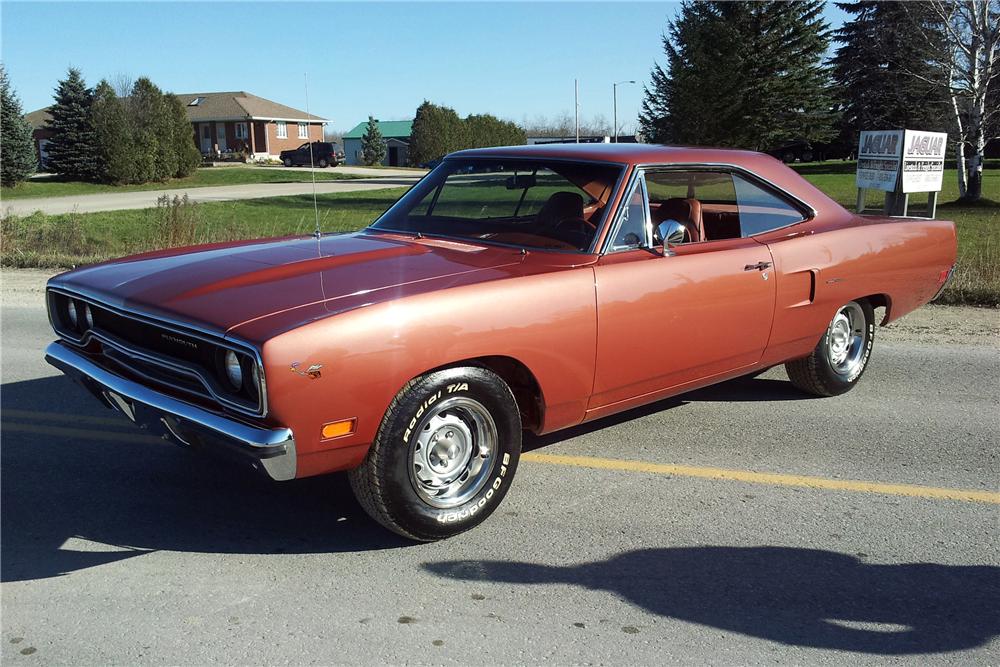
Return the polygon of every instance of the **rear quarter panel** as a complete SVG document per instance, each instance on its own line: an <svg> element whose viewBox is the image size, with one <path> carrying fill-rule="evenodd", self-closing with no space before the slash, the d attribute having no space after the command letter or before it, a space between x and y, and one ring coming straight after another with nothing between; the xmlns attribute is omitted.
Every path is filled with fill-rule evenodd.
<svg viewBox="0 0 1000 667"><path fill-rule="evenodd" d="M932 299L940 285L939 276L954 265L956 254L956 237L954 223L946 221L897 218L874 218L854 216L848 225L824 225L786 235L777 232L755 238L768 245L774 259L777 295L771 337L762 364L770 365L809 354L819 340L838 308L852 300L875 295L883 295L887 302L886 323L907 314Z"/></svg>
<svg viewBox="0 0 1000 667"><path fill-rule="evenodd" d="M318 320L265 341L263 348L270 418L294 430L298 456L298 477L352 468L362 461L392 398L411 379L430 370L485 356L508 356L521 362L532 372L541 389L545 410L540 431L545 432L581 422L593 382L596 319L593 271L589 265L547 273L520 276L411 296L366 306ZM356 431L351 435L324 441L319 436L324 423L356 417ZM322 363L321 376L313 380L291 370L295 362L300 370Z"/></svg>

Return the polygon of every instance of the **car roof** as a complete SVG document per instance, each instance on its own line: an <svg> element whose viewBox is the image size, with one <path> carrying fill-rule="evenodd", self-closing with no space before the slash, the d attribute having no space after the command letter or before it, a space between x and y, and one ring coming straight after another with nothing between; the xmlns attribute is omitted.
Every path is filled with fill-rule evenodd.
<svg viewBox="0 0 1000 667"><path fill-rule="evenodd" d="M551 158L602 161L624 164L653 164L683 162L744 164L757 161L761 158L774 159L761 153L746 150L629 143L553 143L463 150L453 153L448 157L506 157Z"/></svg>

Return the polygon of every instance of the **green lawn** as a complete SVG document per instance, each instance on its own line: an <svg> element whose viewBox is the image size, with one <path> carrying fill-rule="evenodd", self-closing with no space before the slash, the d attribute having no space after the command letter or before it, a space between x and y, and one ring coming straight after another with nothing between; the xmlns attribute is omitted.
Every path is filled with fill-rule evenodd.
<svg viewBox="0 0 1000 667"><path fill-rule="evenodd" d="M0 231L3 266L57 268L90 263L124 255L178 245L311 233L316 226L312 195L297 195L225 202L200 203L186 207L161 207L153 209L126 210L80 214L49 215L38 213L23 217L5 216ZM367 191L318 195L320 226L324 231L352 231L369 224L405 192L406 187Z"/></svg>
<svg viewBox="0 0 1000 667"><path fill-rule="evenodd" d="M190 177L159 182L134 185L113 185L61 180L53 176L44 176L31 179L14 187L0 187L0 200L40 197L69 196L110 192L141 191L249 184L308 182L312 179L309 172L288 170L278 167L267 168L244 166L200 168ZM363 178L357 175L345 174L333 168L316 172L316 181L326 181Z"/></svg>
<svg viewBox="0 0 1000 667"><path fill-rule="evenodd" d="M66 267L174 245L308 233L316 227L311 195L294 196L199 204L190 207L135 210L49 216L40 213L21 218L9 215L2 220L0 260L4 266L35 267ZM976 207L951 204L957 196L954 170L946 171L937 217L955 221L958 230L959 250L957 271L942 300L950 302L1000 306L1000 168L985 171L984 195L989 200ZM380 190L319 195L320 227L326 231L351 231L367 225L406 191L405 187ZM853 210L855 195L853 163L835 163L795 165L806 178L843 205ZM279 170L211 168L198 172L260 172L277 177L307 177L308 173ZM869 198L869 205L878 209L881 204L876 193Z"/></svg>

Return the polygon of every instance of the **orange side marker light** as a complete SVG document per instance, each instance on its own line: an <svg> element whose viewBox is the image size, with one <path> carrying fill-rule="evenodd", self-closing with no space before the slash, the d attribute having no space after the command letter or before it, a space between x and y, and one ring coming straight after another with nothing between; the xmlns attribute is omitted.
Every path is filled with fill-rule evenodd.
<svg viewBox="0 0 1000 667"><path fill-rule="evenodd" d="M356 418L350 418L350 419L335 421L323 425L321 432L322 439L329 439L341 437L355 433L356 422Z"/></svg>

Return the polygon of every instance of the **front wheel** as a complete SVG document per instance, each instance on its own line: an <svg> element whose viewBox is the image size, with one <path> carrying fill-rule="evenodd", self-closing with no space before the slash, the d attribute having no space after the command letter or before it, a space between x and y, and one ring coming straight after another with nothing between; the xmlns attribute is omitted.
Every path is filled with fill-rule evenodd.
<svg viewBox="0 0 1000 667"><path fill-rule="evenodd" d="M285 167L291 167L293 164L292 160L289 158L283 158L283 163Z"/></svg>
<svg viewBox="0 0 1000 667"><path fill-rule="evenodd" d="M854 387L862 375L868 363L874 340L875 326L873 309L868 301L850 301L838 310L819 343L809 356L785 364L786 371L793 385L805 392L821 396L835 396L846 392Z"/></svg>
<svg viewBox="0 0 1000 667"><path fill-rule="evenodd" d="M509 387L500 377L483 367L462 367L433 372L410 381L392 400L373 443L362 465L348 474L353 492L366 512L385 527L408 538L425 541L446 538L474 527L490 515L506 493L516 470L521 447L521 424L517 404Z"/></svg>

